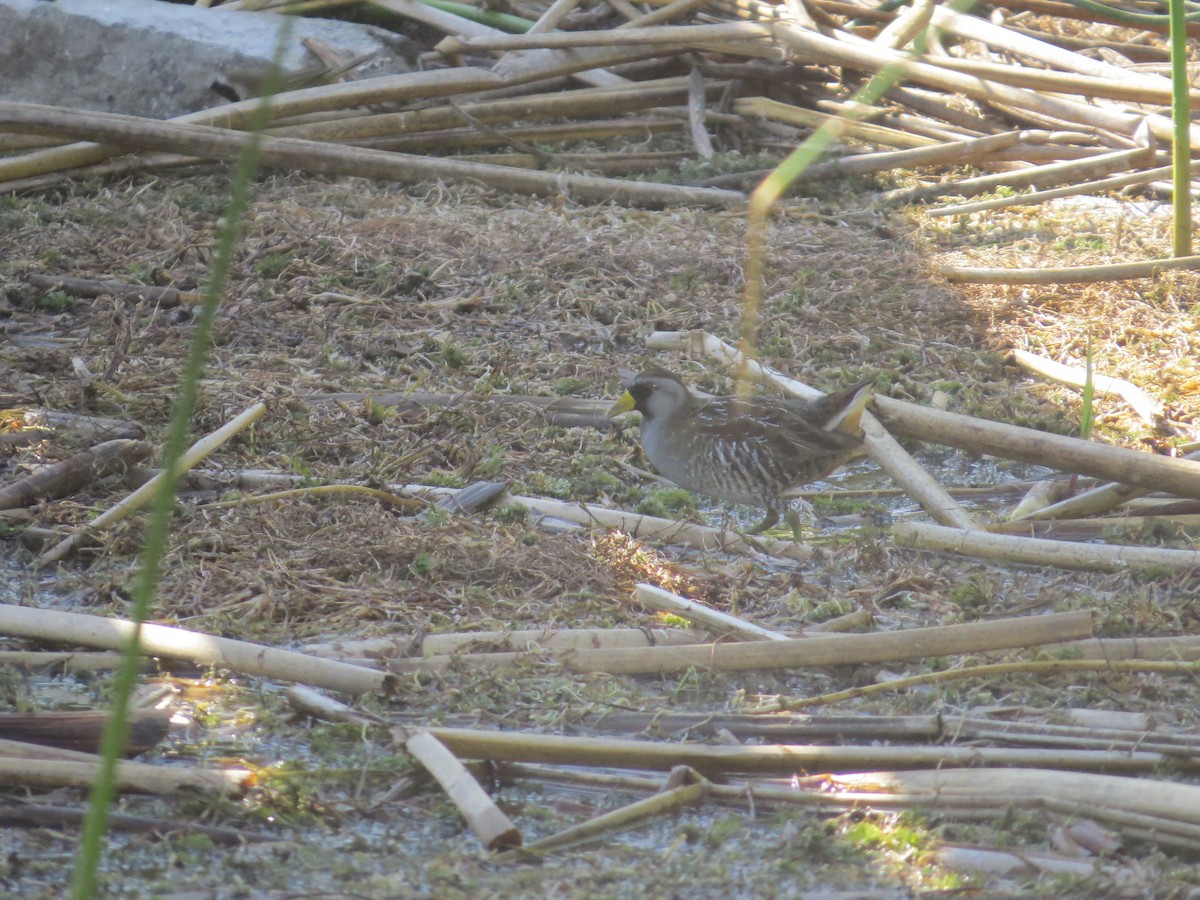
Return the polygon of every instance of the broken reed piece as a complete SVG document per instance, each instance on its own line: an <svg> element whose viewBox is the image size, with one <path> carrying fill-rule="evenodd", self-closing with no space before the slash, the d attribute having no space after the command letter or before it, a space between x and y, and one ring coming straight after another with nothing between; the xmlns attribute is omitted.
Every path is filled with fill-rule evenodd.
<svg viewBox="0 0 1200 900"><path fill-rule="evenodd" d="M139 634L139 650L144 655L183 659L203 665L215 666L237 672L315 686L350 694L387 690L393 681L386 673L294 652L162 625L144 624L139 627L133 621L5 604L0 604L0 633L115 650L125 650L135 632Z"/></svg>
<svg viewBox="0 0 1200 900"><path fill-rule="evenodd" d="M47 500L59 499L71 496L94 482L110 476L124 473L130 467L148 458L154 450L149 443L140 441L121 439L106 442L80 452L61 462L43 467L27 476L0 488L0 510L23 508Z"/></svg>
<svg viewBox="0 0 1200 900"><path fill-rule="evenodd" d="M598 837L606 832L628 827L653 817L674 812L702 801L708 792L709 782L688 766L677 766L671 770L664 786L650 796L594 817L577 825L547 836L522 847L499 855L495 861L505 862L555 850Z"/></svg>
<svg viewBox="0 0 1200 900"><path fill-rule="evenodd" d="M109 717L108 712L87 710L83 711L44 711L32 713L0 713L0 739L14 741L98 754L105 725ZM129 710L127 738L124 755L135 755L152 748L164 739L169 731L170 710Z"/></svg>
<svg viewBox="0 0 1200 900"><path fill-rule="evenodd" d="M279 834L270 834L220 826L205 825L190 820L172 819L109 811L106 817L106 830L131 832L150 835L157 838L169 835L173 837L194 834L202 835L218 845L235 847L250 843L277 842L281 839ZM0 805L0 826L52 829L59 831L83 827L88 811L83 807L69 807L23 802Z"/></svg>
<svg viewBox="0 0 1200 900"><path fill-rule="evenodd" d="M292 684L285 689L284 696L295 709L311 717L332 722L344 722L359 725L382 725L385 720L373 714L355 709L307 685Z"/></svg>
<svg viewBox="0 0 1200 900"><path fill-rule="evenodd" d="M881 421L892 431L903 436L1048 467L1195 499L1200 499L1200 462L1156 455L1038 431L1031 429L943 411L877 395L873 407Z"/></svg>
<svg viewBox="0 0 1200 900"><path fill-rule="evenodd" d="M90 753L10 740L0 740L0 780L7 784L18 784L35 787L91 787L100 766L100 757ZM255 782L253 772L238 768L227 769L163 766L121 760L116 763L116 785L118 790L164 794L172 794L196 791L211 795L241 794Z"/></svg>
<svg viewBox="0 0 1200 900"><path fill-rule="evenodd" d="M961 505L901 447L868 409L863 415L864 445L873 460L935 519L949 526L971 530L979 527ZM654 332L646 340L646 348L680 350L719 359L735 368L774 385L793 397L812 399L821 394L817 390L773 371L754 360L747 359L738 349L707 332ZM882 399L877 395L872 403L878 405Z"/></svg>
<svg viewBox="0 0 1200 900"><path fill-rule="evenodd" d="M1152 488L1115 483L1106 483L1066 499L1032 512L1025 516L1025 521L1036 521L1063 518L1081 518L1110 510L1123 504L1142 497L1151 492ZM1200 462L1200 451L1193 451L1182 458ZM1132 515L1144 515L1148 513L1130 510Z"/></svg>
<svg viewBox="0 0 1200 900"><path fill-rule="evenodd" d="M145 429L135 422L41 408L25 408L0 411L0 419L7 420L15 416L20 420L12 426L19 430L34 429L50 432L57 436L66 437L87 445L120 439L139 440L145 437Z"/></svg>
<svg viewBox="0 0 1200 900"><path fill-rule="evenodd" d="M310 655L332 658L347 657L375 657L376 665L395 659L470 651L470 645L485 646L491 649L512 652L544 650L563 651L567 650L690 644L704 642L706 633L675 628L607 628L560 629L549 628L434 634L329 642L304 645L297 650Z"/></svg>
<svg viewBox="0 0 1200 900"><path fill-rule="evenodd" d="M290 138L261 136L258 141L261 163L263 167L414 182L443 179L481 181L498 190L549 197L567 194L578 200L604 202L614 201L652 207L680 204L734 208L744 205L747 199L741 192L653 183L567 173L534 171L432 158ZM27 104L0 102L0 126L66 137L86 137L116 145L229 160L240 158L253 136L220 128L162 121L138 117Z"/></svg>
<svg viewBox="0 0 1200 900"><path fill-rule="evenodd" d="M819 634L786 641L759 641L605 650L582 650L563 653L563 666L573 672L603 672L611 674L669 674L695 669L718 672L785 669L874 663L1032 646L1092 636L1093 616L1088 610L1008 618L993 621L909 629L887 633ZM473 667L510 666L529 660L526 654L500 653L390 661L386 668L395 674L448 671L452 666Z"/></svg>
<svg viewBox="0 0 1200 900"><path fill-rule="evenodd" d="M420 729L413 731L400 726L393 730L393 738L428 771L460 812L472 830L489 850L504 850L520 846L522 842L521 832L497 805L456 756L435 736L427 730Z"/></svg>
<svg viewBox="0 0 1200 900"><path fill-rule="evenodd" d="M881 197L881 202L904 204L921 202L947 196L967 196L988 193L1002 187L1020 188L1027 187L1044 188L1075 181L1082 176L1103 176L1153 163L1155 159L1155 148L1151 146L1132 150L1122 150L1099 154L1086 159L1066 160L972 178L886 192Z"/></svg>
<svg viewBox="0 0 1200 900"><path fill-rule="evenodd" d="M1097 396L1117 393L1145 423L1154 426L1159 424L1164 414L1163 404L1126 379L1095 373L1091 375L1093 388ZM1043 356L1019 349L1013 349L1009 356L1019 366L1056 383L1080 389L1086 388L1088 373L1084 366L1069 366Z"/></svg>
<svg viewBox="0 0 1200 900"><path fill-rule="evenodd" d="M1072 489L1071 481L1062 479L1047 479L1036 483L1024 494L1008 516L1008 521L1019 521L1056 503L1067 497ZM987 530L992 531L997 529L992 525L988 525Z"/></svg>
<svg viewBox="0 0 1200 900"><path fill-rule="evenodd" d="M1171 175L1173 170L1170 165L1102 179L1078 183L1072 185L1008 197L1001 197L969 203L927 209L924 214L931 217L968 214L994 209L1041 203L1052 199L1111 190L1124 187L1145 184Z"/></svg>
<svg viewBox="0 0 1200 900"><path fill-rule="evenodd" d="M632 537L649 538L668 543L689 546L703 550L717 550L754 556L765 554L778 558L804 562L812 558L812 547L792 541L758 537L749 539L731 530L724 531L680 521L617 510L590 504L516 495L503 498L497 505L504 507L523 506L537 516L552 517L583 526L616 529ZM463 489L434 487L422 485L395 485L388 488L404 496L436 498L443 495L452 495Z"/></svg>
<svg viewBox="0 0 1200 900"><path fill-rule="evenodd" d="M391 113L362 114L333 120L273 127L267 134L282 137L297 137L312 140L344 142L368 138L419 134L455 128L463 124L464 114L492 126L519 122L528 124L541 120L555 120L567 116L577 119L587 116L614 116L661 107L679 106L688 100L688 78L675 76L642 82L494 99L481 99L456 106L434 106ZM718 99L727 82L715 81L705 89L714 101Z"/></svg>
<svg viewBox="0 0 1200 900"><path fill-rule="evenodd" d="M1070 541L1082 541L1105 540L1111 545L1115 536L1127 531L1142 534L1176 526L1185 529L1194 529L1200 525L1200 515L1194 514L1166 515L1125 515L1079 519L1075 518L1036 519L1030 518L989 525L987 530L992 533Z"/></svg>
<svg viewBox="0 0 1200 900"><path fill-rule="evenodd" d="M1024 803L1041 799L1096 805L1098 798L1103 798L1103 806L1116 814L1122 811L1162 817L1175 822L1200 825L1200 786L1171 781L1100 774L1031 768L1008 769L986 768L878 772L823 776L826 791L852 791L908 794L930 792L949 799L971 796L976 798L989 797L997 801Z"/></svg>
<svg viewBox="0 0 1200 900"><path fill-rule="evenodd" d="M631 769L669 770L683 764L710 778L741 774L792 776L797 772L859 772L882 768L911 768L1009 765L1031 767L1051 767L1081 771L1149 772L1167 762L1165 755L1154 752L960 746L920 746L784 744L723 745L555 735L542 733L439 727L431 727L427 730L459 757L504 762L541 763Z"/></svg>
<svg viewBox="0 0 1200 900"><path fill-rule="evenodd" d="M201 303L202 295L194 292L182 291L172 287L161 287L60 276L51 276L33 273L25 277L28 283L44 291L60 291L77 297L92 298L107 295L132 300L147 300L164 309L174 308L182 304Z"/></svg>
<svg viewBox="0 0 1200 900"><path fill-rule="evenodd" d="M6 666L57 671L104 671L117 669L121 664L122 654L117 652L31 651L0 651L0 666ZM148 671L153 669L152 661L146 660L143 668Z"/></svg>
<svg viewBox="0 0 1200 900"><path fill-rule="evenodd" d="M159 489L165 476L159 474L92 521L80 526L68 537L37 558L37 565L41 566L61 560L70 553L88 536L122 520L148 503ZM216 450L259 419L267 411L264 403L256 403L216 431L198 440L180 457L178 471L183 472L197 465Z"/></svg>
<svg viewBox="0 0 1200 900"><path fill-rule="evenodd" d="M1071 856L1046 850L1030 850L1024 847L1018 852L974 846L963 846L941 843L921 855L922 865L934 864L948 872L969 873L971 877L1006 876L1010 878L1052 873L1059 877L1068 876L1086 877L1099 875L1102 864L1098 858L1083 856L1081 852ZM1115 841L1118 850L1121 846L1119 841ZM1063 840L1060 833L1057 838Z"/></svg>
<svg viewBox="0 0 1200 900"><path fill-rule="evenodd" d="M903 522L893 525L892 534L897 546L912 549L951 553L1006 562L1070 569L1117 572L1133 569L1156 571L1185 572L1200 570L1200 551L1180 550L1122 545L1118 546L1075 543L991 533L967 532L926 523Z"/></svg>
<svg viewBox="0 0 1200 900"><path fill-rule="evenodd" d="M732 615L715 610L700 603L649 584L639 583L634 586L634 595L644 608L650 610L670 612L718 633L733 636L743 640L762 640L785 641L791 640L789 635L759 626Z"/></svg>
<svg viewBox="0 0 1200 900"><path fill-rule="evenodd" d="M1124 263L1076 267L1038 268L1004 268L953 266L947 265L940 268L940 274L948 280L971 283L1000 284L1076 284L1135 279L1156 277L1159 272L1170 270L1192 270L1200 268L1200 256L1189 256Z"/></svg>

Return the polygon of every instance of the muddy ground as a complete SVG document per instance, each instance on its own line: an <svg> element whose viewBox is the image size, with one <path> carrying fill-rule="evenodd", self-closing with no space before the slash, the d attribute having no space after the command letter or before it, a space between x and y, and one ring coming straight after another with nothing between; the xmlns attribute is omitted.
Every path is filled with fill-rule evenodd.
<svg viewBox="0 0 1200 900"><path fill-rule="evenodd" d="M269 404L264 420L209 461L217 472L260 469L303 476L306 483L463 485L478 480L508 481L511 491L721 522L724 510L652 481L631 421L600 428L549 427L536 408L467 402L451 409L312 401L313 394L427 391L616 398L619 368L665 363L702 390L728 391L731 373L711 361L645 350L650 331L703 329L732 340L740 318L745 221L736 213L638 210L516 198L472 187L262 176L239 249L192 428L207 433L258 400ZM270 832L281 842L228 850L200 838L113 834L102 875L115 896L796 896L803 892L868 891L871 896L955 892L1188 896L1200 887L1200 868L1187 850L1129 839L1091 876L974 874L941 865L931 851L948 842L1045 850L1064 818L1025 811L977 822L930 810L831 814L704 805L552 855L538 865L494 863L434 786L393 790L416 770L383 729L320 723L292 712L277 686L225 672L164 674L188 720L150 760L241 760L262 769L262 786L241 801L121 799L123 810ZM216 495L186 496L175 522L153 620L283 647L328 640L496 629L662 625L631 600L632 584L651 579L775 629L794 630L862 609L880 631L1067 609L1096 609L1104 636L1188 634L1198 629L1195 577L1069 574L900 551L890 543L885 517L917 514L904 498L856 493L851 500L815 499L818 514L871 512L868 525L813 525L816 559L791 569L726 554L683 551L597 531L547 533L521 514L410 512L348 495L209 507ZM761 352L768 364L826 391L875 374L880 393L925 404L942 391L955 411L1071 435L1080 430L1079 392L1041 384L1005 361L1014 346L1080 365L1090 344L1097 371L1129 378L1166 403L1180 436L1154 434L1113 398L1098 399L1099 439L1148 449L1195 438L1200 389L1196 368L1196 275L1086 287L958 287L937 276L939 264L1058 265L1169 255L1169 210L1149 198L1109 198L935 221L919 211L881 211L871 184L849 184L797 201L772 224ZM0 407L40 406L136 421L161 443L191 332L192 311L103 296L90 301L30 289L29 272L202 288L229 182L217 172L149 175L0 200ZM610 710L739 711L967 660L809 671L647 678L571 674L551 660L533 660L515 672L456 671L403 683L394 696L361 701L384 718L589 734L588 718ZM839 703L825 713L893 715L1022 708L1044 717L1075 707L1150 713L1161 728L1197 731L1197 689L1189 677L1104 673L969 680ZM107 615L126 615L143 520L118 526L90 558L36 573L17 529L5 541L11 599ZM584 820L640 795L521 782L498 785L497 796L530 840ZM77 831L12 827L1 836L7 887L23 896L58 896L67 882ZM27 709L103 707L107 674L4 673L5 703ZM1046 474L1035 469L913 446L946 484L987 486ZM86 520L130 490L115 481L35 510L39 527L63 527ZM77 448L59 438L2 452L4 481ZM832 487L891 488L870 462L832 477ZM1135 538L1150 545L1192 546L1186 531L1157 529ZM1001 494L971 508L988 518L1015 498ZM38 799L78 806L84 794L60 789Z"/></svg>

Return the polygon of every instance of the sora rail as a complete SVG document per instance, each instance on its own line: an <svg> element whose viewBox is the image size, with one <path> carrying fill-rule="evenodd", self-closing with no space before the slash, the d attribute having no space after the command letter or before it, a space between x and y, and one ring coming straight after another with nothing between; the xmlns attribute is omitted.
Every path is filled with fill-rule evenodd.
<svg viewBox="0 0 1200 900"><path fill-rule="evenodd" d="M726 396L699 398L672 372L653 366L638 375L607 413L611 417L635 410L642 414L641 441L645 454L660 474L679 486L729 503L755 506L766 509L766 517L749 533L757 534L777 523L782 509L794 532L798 530L798 515L787 506L786 493L822 477L862 452L861 415L872 398L871 379L813 401Z"/></svg>

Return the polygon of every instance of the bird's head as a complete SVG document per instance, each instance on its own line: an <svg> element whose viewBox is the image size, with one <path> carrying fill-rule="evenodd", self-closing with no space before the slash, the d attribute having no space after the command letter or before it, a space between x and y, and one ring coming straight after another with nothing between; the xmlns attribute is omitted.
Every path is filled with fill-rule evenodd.
<svg viewBox="0 0 1200 900"><path fill-rule="evenodd" d="M645 421L675 413L689 404L693 397L683 382L671 372L658 367L650 367L635 378L621 397L608 411L608 416L612 417L632 411L640 411Z"/></svg>

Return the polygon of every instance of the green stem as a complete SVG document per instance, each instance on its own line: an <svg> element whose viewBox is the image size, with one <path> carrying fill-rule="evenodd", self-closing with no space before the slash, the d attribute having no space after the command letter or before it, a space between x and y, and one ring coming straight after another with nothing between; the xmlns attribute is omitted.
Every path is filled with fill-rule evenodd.
<svg viewBox="0 0 1200 900"><path fill-rule="evenodd" d="M1174 125L1172 147L1173 193L1173 250L1176 257L1191 256L1191 193L1190 86L1188 76L1187 33L1183 0L1170 0L1170 36L1173 96L1172 111Z"/></svg>
<svg viewBox="0 0 1200 900"><path fill-rule="evenodd" d="M851 106L840 118L829 120L815 131L768 175L750 195L747 217L747 256L741 325L739 332L739 350L748 357L756 356L757 335L761 319L762 286L767 242L767 222L771 210L786 190L845 130L845 122L861 118L864 113ZM862 104L861 109L866 110L899 80L903 67L901 63L893 63L880 70L853 96L853 102ZM912 56L924 54L927 44L927 35L923 31L913 42ZM957 12L965 12L974 5L975 0L955 0L949 6ZM749 390L738 382L739 391Z"/></svg>
<svg viewBox="0 0 1200 900"><path fill-rule="evenodd" d="M535 24L529 20L514 15L486 10L452 0L418 0L423 4L442 11L454 14L466 19L511 33L524 34Z"/></svg>
<svg viewBox="0 0 1200 900"><path fill-rule="evenodd" d="M1111 6L1094 0L1066 0L1069 4L1089 12L1117 21L1134 25L1164 25L1170 22L1173 28L1176 8L1183 17L1181 22L1200 20L1200 11L1184 14L1183 3L1178 0L1168 0L1169 11L1168 15L1145 13L1138 13Z"/></svg>
<svg viewBox="0 0 1200 900"><path fill-rule="evenodd" d="M115 769L127 742L128 704L138 680L140 627L148 616L159 580L174 503L178 463L186 447L190 422L210 345L213 325L227 282L240 227L249 204L251 182L259 160L259 140L271 117L270 100L279 87L281 76L280 57L290 35L292 18L283 18L274 62L263 97L249 123L251 141L238 159L203 302L195 319L192 340L178 389L164 451L163 465L167 475L153 500L128 617L138 625L125 649L122 662L112 681L112 712L106 724L101 746L102 759L93 789L73 873L71 893L74 900L90 900L98 894L98 872L110 806L115 794Z"/></svg>

